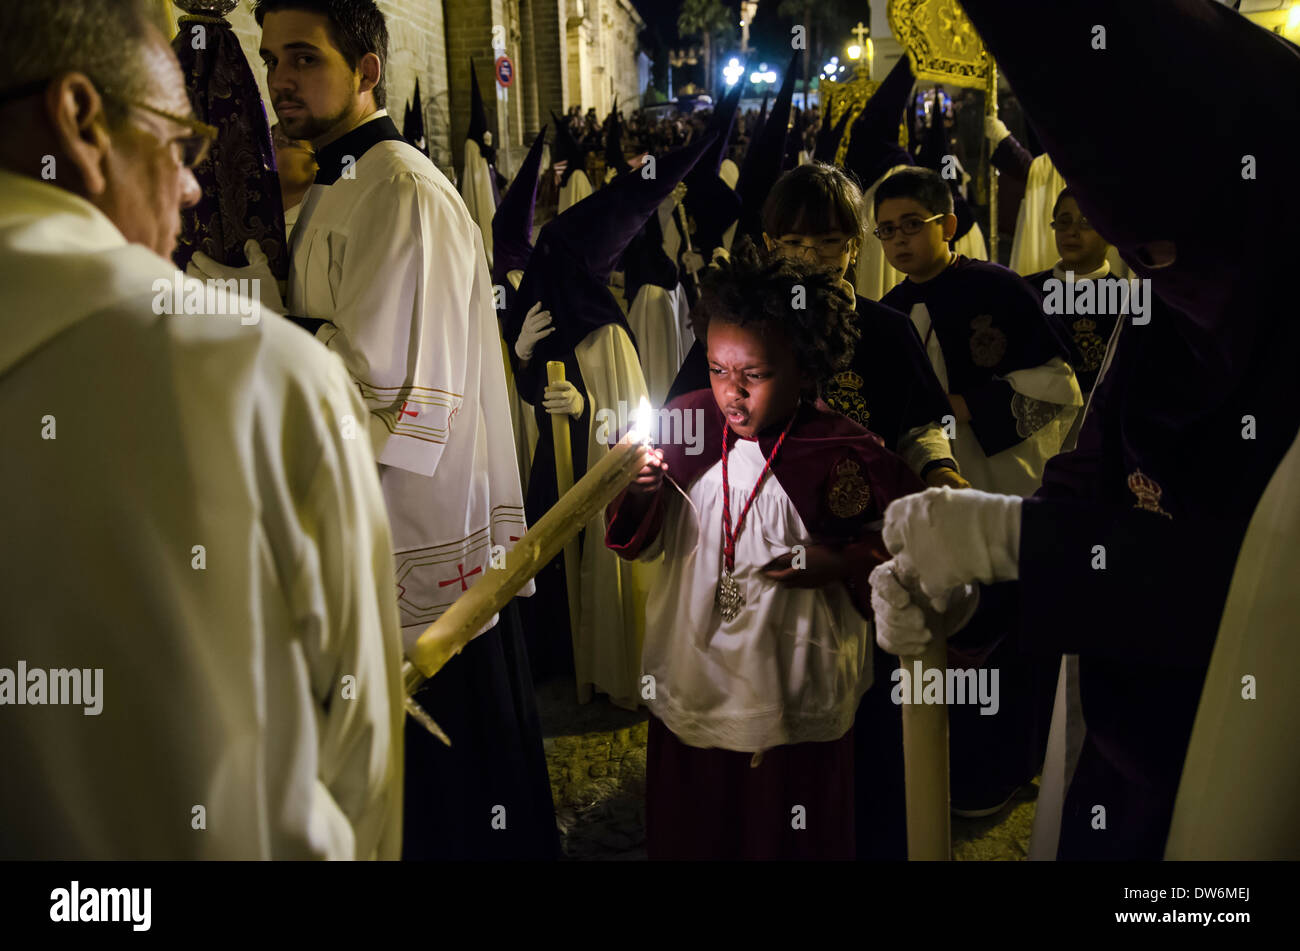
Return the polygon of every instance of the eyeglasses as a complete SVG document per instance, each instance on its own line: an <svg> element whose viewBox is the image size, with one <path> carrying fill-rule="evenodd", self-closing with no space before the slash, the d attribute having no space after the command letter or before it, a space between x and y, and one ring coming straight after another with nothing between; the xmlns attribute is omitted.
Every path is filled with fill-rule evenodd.
<svg viewBox="0 0 1300 951"><path fill-rule="evenodd" d="M125 105L138 108L190 129L192 134L174 139L170 144L179 149L177 160L186 167L192 169L196 167L205 160L218 135L218 129L191 117L185 116L104 90L101 95Z"/></svg>
<svg viewBox="0 0 1300 951"><path fill-rule="evenodd" d="M810 243L806 243L798 239L781 239L776 242L777 247L788 255L806 258L808 251L823 259L832 260L842 255L852 238L847 236L842 238L823 238Z"/></svg>
<svg viewBox="0 0 1300 951"><path fill-rule="evenodd" d="M178 162L191 169L200 164L207 156L218 135L216 128L191 117L185 116L126 97L107 89L101 89L100 96L123 105L142 109L190 129L190 135L177 138L169 143L177 149L176 156ZM49 84L49 78L26 83L0 94L0 106L42 92Z"/></svg>
<svg viewBox="0 0 1300 951"><path fill-rule="evenodd" d="M891 223L878 226L873 230L873 234L882 241L890 240L899 232L906 236L913 236L920 233L925 225L945 217L943 212L924 219L913 217L905 218L896 226Z"/></svg>
<svg viewBox="0 0 1300 951"><path fill-rule="evenodd" d="M1095 230L1087 218L1081 217L1077 219L1067 215L1052 220L1049 224L1052 229L1058 232L1068 232L1073 226L1077 225L1080 232L1091 232Z"/></svg>

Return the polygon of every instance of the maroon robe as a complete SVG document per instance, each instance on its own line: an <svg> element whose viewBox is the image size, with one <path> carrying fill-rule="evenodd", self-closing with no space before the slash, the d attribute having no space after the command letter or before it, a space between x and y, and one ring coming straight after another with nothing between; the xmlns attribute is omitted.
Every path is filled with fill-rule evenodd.
<svg viewBox="0 0 1300 951"><path fill-rule="evenodd" d="M651 719L647 766L647 849L650 858L774 859L779 858L852 859L856 850L855 787L855 733L879 734L870 749L901 747L901 718L882 714L865 720L860 713L855 727L838 740L787 745L765 751L755 767L750 753L692 747L680 741L656 718ZM819 402L802 406L772 466L771 477L776 478L816 542L843 549L852 566L845 583L858 611L870 621L870 570L889 557L876 526L891 500L924 488L917 476L873 434ZM724 421L710 390L698 390L671 401L666 408L703 412L703 452L691 457L682 445L662 446L669 474L684 490L720 460ZM666 492L676 491L664 486L639 519L624 493L609 506L606 544L624 558L634 558L656 538L664 521ZM839 465L847 459L856 462L870 491L865 508L849 518L837 515L831 500ZM904 822L901 796L890 795L891 809L862 816L894 830ZM878 782L892 791L902 788L896 760L857 773L866 777L884 771ZM757 437L762 454L769 455L784 424L767 429ZM891 690L887 670L875 670L874 692ZM805 828L795 828L795 805L804 807ZM866 800L878 805L882 797L867 794Z"/></svg>

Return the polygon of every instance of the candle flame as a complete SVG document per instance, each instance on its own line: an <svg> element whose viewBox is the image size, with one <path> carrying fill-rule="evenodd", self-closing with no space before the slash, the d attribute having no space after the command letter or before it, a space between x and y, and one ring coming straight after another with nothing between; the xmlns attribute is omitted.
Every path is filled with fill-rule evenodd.
<svg viewBox="0 0 1300 951"><path fill-rule="evenodd" d="M654 411L647 399L643 396L634 415L633 424L629 432L629 440L649 446L651 442L650 438L654 415Z"/></svg>

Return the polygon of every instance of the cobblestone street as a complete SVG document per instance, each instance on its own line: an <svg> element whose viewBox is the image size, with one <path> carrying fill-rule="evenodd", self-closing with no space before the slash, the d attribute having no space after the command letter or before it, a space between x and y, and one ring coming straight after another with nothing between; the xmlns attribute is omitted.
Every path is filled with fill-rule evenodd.
<svg viewBox="0 0 1300 951"><path fill-rule="evenodd" d="M558 681L539 687L538 694L545 750L564 856L571 860L645 860L644 821L644 791L646 760L647 716L644 711L633 713L613 706L600 696L584 706L576 703L573 681ZM953 850L955 860L1022 860L1027 854L1037 787L1027 787L999 814L978 820L953 819Z"/></svg>

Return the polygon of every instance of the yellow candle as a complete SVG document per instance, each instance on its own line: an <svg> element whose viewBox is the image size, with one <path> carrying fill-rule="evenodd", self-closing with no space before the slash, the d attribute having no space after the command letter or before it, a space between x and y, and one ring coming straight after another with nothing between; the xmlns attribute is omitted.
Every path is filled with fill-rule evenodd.
<svg viewBox="0 0 1300 951"><path fill-rule="evenodd" d="M590 689L584 690L583 678L578 670L578 647L580 596L580 555L576 535L563 545L568 612L577 684L577 699L581 704L590 700ZM573 467L570 437L570 420L568 414L560 413L550 415L553 439L557 492L557 497L563 497L573 486ZM565 382L565 369L562 361L548 361L546 367L548 385Z"/></svg>
<svg viewBox="0 0 1300 951"><path fill-rule="evenodd" d="M948 712L946 704L905 703L902 710L908 855L909 861L948 861L951 856L951 836L948 733ZM920 657L923 678L925 670L936 669L943 675L947 665L946 637L935 635ZM910 674L914 658L905 658L901 662Z"/></svg>
<svg viewBox="0 0 1300 951"><path fill-rule="evenodd" d="M426 629L413 648L403 670L408 695L425 679L432 676L469 642L495 614L575 536L593 515L609 504L635 477L648 460L648 449L641 436L645 429L643 421L585 474L512 548L502 569L491 570L451 605L445 614Z"/></svg>

